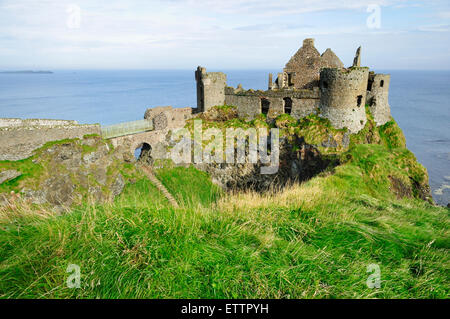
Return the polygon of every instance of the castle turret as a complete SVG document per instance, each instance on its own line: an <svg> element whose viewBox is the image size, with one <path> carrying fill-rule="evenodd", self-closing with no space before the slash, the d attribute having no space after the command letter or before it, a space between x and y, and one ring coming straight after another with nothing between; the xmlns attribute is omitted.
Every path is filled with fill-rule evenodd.
<svg viewBox="0 0 450 319"><path fill-rule="evenodd" d="M377 126L383 125L391 119L390 107L388 101L390 78L390 74L377 74L370 72L368 80L366 102L369 106L370 111L373 116Z"/></svg>
<svg viewBox="0 0 450 319"><path fill-rule="evenodd" d="M225 90L227 79L226 74L219 72L211 72L207 73L205 68L199 66L195 72L195 76L197 84L197 107L199 112L203 112L209 109L214 106L220 105L224 105L225 101Z"/></svg>
<svg viewBox="0 0 450 319"><path fill-rule="evenodd" d="M325 68L321 70L319 86L320 88L320 104L321 116L328 118L334 127L339 129L346 127L353 133L360 131L364 126L366 122L366 114L365 110L366 94L368 79L368 68L359 68L342 69L338 68Z"/></svg>

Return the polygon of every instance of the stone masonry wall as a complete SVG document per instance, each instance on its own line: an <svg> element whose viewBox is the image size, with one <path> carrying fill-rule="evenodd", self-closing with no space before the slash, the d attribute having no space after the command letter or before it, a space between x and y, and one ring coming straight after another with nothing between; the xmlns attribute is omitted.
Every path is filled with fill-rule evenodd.
<svg viewBox="0 0 450 319"><path fill-rule="evenodd" d="M78 125L74 124L66 125L50 125L48 122L43 125L11 125L8 127L0 127L0 160L7 160L14 161L24 159L30 157L33 153L33 151L39 148L48 142L53 141L67 139L81 138L85 135L92 134L101 134L100 127L98 124L90 125ZM3 120L2 123L7 123L8 121Z"/></svg>
<svg viewBox="0 0 450 319"><path fill-rule="evenodd" d="M378 74L370 73L369 76L367 91L366 101L377 125L378 126L382 125L391 120L390 107L388 101L390 78L390 74Z"/></svg>
<svg viewBox="0 0 450 319"><path fill-rule="evenodd" d="M267 99L270 104L269 111L267 115L270 118L274 118L284 113L285 102L284 99L289 97L292 101L292 109L291 116L298 119L306 116L314 112L319 106L319 90L274 90L260 91L236 89L228 86L225 90L225 104L236 106L239 117L253 119L262 112L261 99Z"/></svg>
<svg viewBox="0 0 450 319"><path fill-rule="evenodd" d="M327 49L322 56L320 54L314 46L314 39L306 39L303 41L303 45L288 62L283 70L285 74L290 74L291 82L288 86L292 86L299 89L310 89L318 86L319 80L319 76L321 68L330 67L342 68L343 64L331 49Z"/></svg>
<svg viewBox="0 0 450 319"><path fill-rule="evenodd" d="M150 108L145 111L144 119L149 120L153 122L154 128L156 130L167 129L165 128L171 129L183 127L186 123L186 121L192 117L192 108L187 107L185 108L174 108L171 106L160 106L158 107Z"/></svg>
<svg viewBox="0 0 450 319"><path fill-rule="evenodd" d="M299 119L307 116L313 113L315 113L318 108L319 108L319 104L320 100L318 99L293 99L292 110L291 116L294 118Z"/></svg>
<svg viewBox="0 0 450 319"><path fill-rule="evenodd" d="M347 69L329 68L322 69L320 76L320 88L321 92L320 105L321 115L329 119L333 126L338 129L346 127L354 134L363 128L366 122L365 104L368 79L368 68L363 68L359 67Z"/></svg>

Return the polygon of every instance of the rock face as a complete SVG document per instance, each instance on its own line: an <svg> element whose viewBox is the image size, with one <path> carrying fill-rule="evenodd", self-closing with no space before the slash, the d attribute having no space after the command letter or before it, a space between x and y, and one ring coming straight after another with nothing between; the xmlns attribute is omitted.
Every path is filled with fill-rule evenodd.
<svg viewBox="0 0 450 319"><path fill-rule="evenodd" d="M5 170L7 171L0 172L0 184L4 183L5 182L16 178L22 175L22 173L18 171L14 170Z"/></svg>
<svg viewBox="0 0 450 319"><path fill-rule="evenodd" d="M280 139L280 158L278 170L275 174L261 174L261 169L264 165L260 163L248 163L248 156L245 163L239 164L230 164L226 163L218 164L197 164L196 168L205 171L211 175L213 182L220 186L226 190L245 190L250 189L258 191L265 191L271 189L279 189L289 183L308 180L319 173L323 171L333 163L332 159L323 157L318 150L314 146L306 144L301 138L293 143L289 142L285 139Z"/></svg>
<svg viewBox="0 0 450 319"><path fill-rule="evenodd" d="M39 150L32 158L32 167L31 172L27 178L20 181L13 190L31 203L38 204L48 204L52 206L67 207L73 204L79 204L87 201L102 202L113 199L121 193L125 185L126 181L121 172L125 171L122 150L112 150L110 145L99 137L91 137L80 140L74 140L57 142L53 145ZM20 176L20 172L13 170L1 172L2 179L10 179Z"/></svg>

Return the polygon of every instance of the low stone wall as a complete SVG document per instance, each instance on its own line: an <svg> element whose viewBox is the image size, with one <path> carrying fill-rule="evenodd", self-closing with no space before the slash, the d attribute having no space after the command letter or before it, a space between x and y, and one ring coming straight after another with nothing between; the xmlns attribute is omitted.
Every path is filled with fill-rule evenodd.
<svg viewBox="0 0 450 319"><path fill-rule="evenodd" d="M81 138L85 135L92 134L101 134L100 125L96 124L92 125L77 125L75 121L43 120L30 120L2 119L2 124L9 124L8 126L0 127L0 160L7 160L14 161L24 159L30 157L34 151L42 146L47 142L68 139ZM64 123L64 125L54 125L59 124ZM45 124L39 125L40 122ZM28 124L33 123L32 126Z"/></svg>
<svg viewBox="0 0 450 319"><path fill-rule="evenodd" d="M71 120L65 120L43 119L31 119L9 118L0 118L0 128L7 127L28 126L50 126L71 125L75 125L79 124L75 121Z"/></svg>

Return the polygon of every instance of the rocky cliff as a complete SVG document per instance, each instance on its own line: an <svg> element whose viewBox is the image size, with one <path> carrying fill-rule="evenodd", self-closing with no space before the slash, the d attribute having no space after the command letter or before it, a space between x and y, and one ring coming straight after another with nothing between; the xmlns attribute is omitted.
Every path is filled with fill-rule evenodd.
<svg viewBox="0 0 450 319"><path fill-rule="evenodd" d="M32 156L26 159L18 161L0 161L0 201L4 203L20 198L34 204L50 205L62 208L88 201L99 203L110 200L120 194L125 184L137 174L133 164L127 163L124 159L129 159L124 154L122 149L113 149L109 143L98 136L87 136L81 139L64 140L48 143L34 152Z"/></svg>

